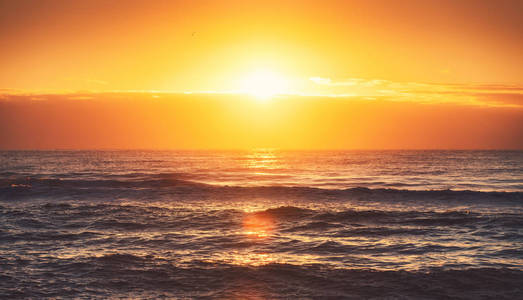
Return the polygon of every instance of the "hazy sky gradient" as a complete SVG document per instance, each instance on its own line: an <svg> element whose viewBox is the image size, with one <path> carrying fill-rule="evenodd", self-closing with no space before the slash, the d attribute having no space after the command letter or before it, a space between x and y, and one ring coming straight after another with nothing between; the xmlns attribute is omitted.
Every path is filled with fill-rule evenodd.
<svg viewBox="0 0 523 300"><path fill-rule="evenodd" d="M0 148L248 148L252 147L301 148L523 148L523 1L451 0L419 1L132 1L0 0ZM286 80L283 95L264 101L240 94L243 80L257 69L269 70Z"/></svg>
<svg viewBox="0 0 523 300"><path fill-rule="evenodd" d="M435 83L470 83L523 84L523 1L452 0L432 1L139 1L64 1L54 0L32 1L8 1L0 1L0 38L2 45L0 87L27 90L85 90L146 89L179 91L230 90L235 88L235 81L250 69L260 66L273 68L296 80L305 80L311 77L326 77L334 79L358 78Z"/></svg>

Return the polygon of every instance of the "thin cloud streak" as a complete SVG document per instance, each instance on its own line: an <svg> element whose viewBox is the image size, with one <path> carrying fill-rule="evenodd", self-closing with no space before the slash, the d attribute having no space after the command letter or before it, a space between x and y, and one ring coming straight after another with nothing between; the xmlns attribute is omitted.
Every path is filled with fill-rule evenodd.
<svg viewBox="0 0 523 300"><path fill-rule="evenodd" d="M408 102L426 104L448 104L490 107L523 108L523 87L518 85L500 84L452 84L405 82L397 82L381 79L350 78L343 80L335 80L325 77L310 77L300 91L293 90L273 96L277 98L286 97L302 97L306 98L317 97L341 98L374 101ZM59 96L74 100L87 100L96 95L105 94L105 95L122 96L136 94L183 94L190 95L207 94L245 96L250 96L239 90L214 90L184 91L162 90L114 90L102 92L97 90L44 92L39 90L30 92L6 88L0 90L0 101L14 101L24 99L28 99L41 101L47 98Z"/></svg>
<svg viewBox="0 0 523 300"><path fill-rule="evenodd" d="M519 108L523 107L523 87L515 85L493 84L441 84L410 82L396 82L387 80L377 79L347 78L349 79L335 81L330 78L318 77L312 77L308 79L323 93L334 95L345 95L350 94L355 96L375 98L385 98L395 101L405 101L427 103L451 103L473 105L503 107L515 107Z"/></svg>

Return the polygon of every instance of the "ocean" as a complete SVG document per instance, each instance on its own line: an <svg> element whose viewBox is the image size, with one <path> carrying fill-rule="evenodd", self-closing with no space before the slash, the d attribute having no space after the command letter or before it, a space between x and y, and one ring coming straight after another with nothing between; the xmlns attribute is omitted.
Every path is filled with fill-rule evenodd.
<svg viewBox="0 0 523 300"><path fill-rule="evenodd" d="M104 298L321 299L367 299L371 298L404 299L523 299L523 151L286 151L260 149L249 151L0 151L0 298Z"/></svg>

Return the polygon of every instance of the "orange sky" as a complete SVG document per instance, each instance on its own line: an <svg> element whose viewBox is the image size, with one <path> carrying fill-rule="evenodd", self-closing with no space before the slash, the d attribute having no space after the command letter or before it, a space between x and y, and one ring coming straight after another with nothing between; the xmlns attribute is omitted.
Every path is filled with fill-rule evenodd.
<svg viewBox="0 0 523 300"><path fill-rule="evenodd" d="M239 148L252 147L313 148L523 148L523 1L400 1L36 1L0 1L0 115L0 148ZM269 87L259 82L259 70L268 77ZM256 93L270 90L263 100ZM90 115L83 115L81 110L87 104ZM151 98L155 90L162 98Z"/></svg>

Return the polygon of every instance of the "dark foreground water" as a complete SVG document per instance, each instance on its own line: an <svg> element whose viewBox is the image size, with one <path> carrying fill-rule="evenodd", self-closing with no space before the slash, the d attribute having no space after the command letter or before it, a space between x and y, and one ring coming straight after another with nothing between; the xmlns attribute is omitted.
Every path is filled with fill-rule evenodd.
<svg viewBox="0 0 523 300"><path fill-rule="evenodd" d="M390 151L284 152L260 150L251 152L164 152L154 151L0 152L0 298L152 298L156 297L245 299L306 298L403 298L523 299L523 151Z"/></svg>

